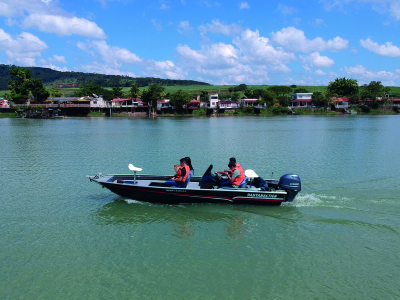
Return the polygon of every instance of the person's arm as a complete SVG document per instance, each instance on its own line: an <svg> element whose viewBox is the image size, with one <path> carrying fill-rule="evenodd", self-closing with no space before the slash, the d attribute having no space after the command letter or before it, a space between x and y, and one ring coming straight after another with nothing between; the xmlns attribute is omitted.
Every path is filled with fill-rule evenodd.
<svg viewBox="0 0 400 300"><path fill-rule="evenodd" d="M240 175L240 171L236 170L231 174L233 175L227 174L228 178L229 179L231 184L233 183L234 179Z"/></svg>
<svg viewBox="0 0 400 300"><path fill-rule="evenodd" d="M180 174L180 176L175 177L177 178L172 178L172 180L177 181L178 181L182 182L184 177L185 177L186 173L186 168L182 168Z"/></svg>

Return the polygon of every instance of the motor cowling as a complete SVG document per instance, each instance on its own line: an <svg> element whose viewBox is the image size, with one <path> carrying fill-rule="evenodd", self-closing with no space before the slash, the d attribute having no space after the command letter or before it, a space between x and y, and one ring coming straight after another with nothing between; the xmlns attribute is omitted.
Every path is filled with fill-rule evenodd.
<svg viewBox="0 0 400 300"><path fill-rule="evenodd" d="M301 181L299 176L295 174L291 173L281 176L281 177L277 186L281 189L285 190L287 193L287 197L286 201L291 202L292 202L297 194L297 193L301 191Z"/></svg>

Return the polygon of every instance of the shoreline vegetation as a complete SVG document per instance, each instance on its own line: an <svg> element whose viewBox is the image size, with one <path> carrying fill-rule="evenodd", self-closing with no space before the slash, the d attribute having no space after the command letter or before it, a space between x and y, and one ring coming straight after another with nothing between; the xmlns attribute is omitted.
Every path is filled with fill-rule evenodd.
<svg viewBox="0 0 400 300"><path fill-rule="evenodd" d="M213 86L202 82L178 80L172 81L158 79L154 81L147 79L98 76L91 74L84 75L80 74L82 82L78 83L52 85L50 89L44 85L42 78L32 78L31 70L12 66L8 70L10 76L8 82L9 93L0 90L0 117L14 117L47 118L51 116L59 116L122 117L143 117L147 115L153 117L246 116L299 115L330 115L351 114L390 115L399 113L400 101L400 87L384 87L380 81L372 81L368 84L359 85L356 79L346 78L337 78L326 86L247 85L243 83L239 85ZM97 80L98 85L84 80ZM122 111L123 106L127 112Z"/></svg>

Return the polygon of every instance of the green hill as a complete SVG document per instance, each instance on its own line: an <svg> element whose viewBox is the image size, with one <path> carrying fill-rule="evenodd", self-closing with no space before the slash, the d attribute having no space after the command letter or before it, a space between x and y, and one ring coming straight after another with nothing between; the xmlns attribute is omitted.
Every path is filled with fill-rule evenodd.
<svg viewBox="0 0 400 300"><path fill-rule="evenodd" d="M128 76L114 75L106 75L93 73L73 72L64 72L53 70L48 68L34 67L24 67L27 69L31 70L32 78L41 78L45 87L48 88L58 85L67 85L92 83L104 87L128 87L135 81L140 87L144 87L154 83L158 83L164 86L183 86L202 85L207 86L210 84L191 80L186 80L164 79L148 77L141 77L133 78ZM7 90L8 88L7 84L10 78L9 70L13 68L17 68L17 66L0 64L0 90Z"/></svg>

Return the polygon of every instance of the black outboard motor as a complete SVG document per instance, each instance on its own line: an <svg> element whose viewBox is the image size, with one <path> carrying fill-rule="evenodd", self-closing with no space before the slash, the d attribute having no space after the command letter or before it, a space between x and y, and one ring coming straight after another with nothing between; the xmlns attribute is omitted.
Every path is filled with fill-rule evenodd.
<svg viewBox="0 0 400 300"><path fill-rule="evenodd" d="M288 202L292 202L297 194L297 193L301 191L301 181L298 175L293 174L293 173L282 175L277 186L281 189L286 191L287 193L287 197L286 201Z"/></svg>

